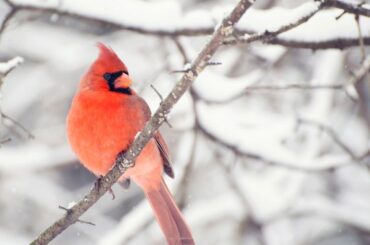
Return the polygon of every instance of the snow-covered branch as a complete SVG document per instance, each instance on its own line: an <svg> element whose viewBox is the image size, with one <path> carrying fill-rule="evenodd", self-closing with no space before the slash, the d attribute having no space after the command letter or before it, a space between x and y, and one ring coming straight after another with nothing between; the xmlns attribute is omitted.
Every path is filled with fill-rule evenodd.
<svg viewBox="0 0 370 245"><path fill-rule="evenodd" d="M338 8L344 10L344 13L349 13L357 15L362 15L368 17L370 17L370 9L368 3L365 8L364 5L365 5L365 1L360 3L354 4L356 3L351 3L347 1L337 0L324 0L323 2L326 8L327 7L333 7Z"/></svg>
<svg viewBox="0 0 370 245"><path fill-rule="evenodd" d="M4 77L10 72L24 61L22 57L16 56L18 57L15 57L6 62L0 63L0 76L3 77Z"/></svg>
<svg viewBox="0 0 370 245"><path fill-rule="evenodd" d="M358 34L355 29L353 19L350 14L337 19L343 9L352 14L368 16L369 9L361 5L350 4L342 1L327 0L306 3L293 9L272 8L265 10L251 9L251 14L243 19L236 27L234 32L238 38L234 40L227 40L224 44L239 43L250 43L256 39L271 44L295 48L322 49L342 49L359 45ZM104 8L101 7L101 3L93 1L88 5L82 5L77 1L70 0L45 2L41 0L30 1L22 0L7 0L11 10L9 17L13 16L16 11L34 11L38 13L51 14L70 17L82 21L101 24L117 30L125 30L147 35L174 37L185 36L212 35L215 21L221 19L223 12L230 6L220 6L210 11L200 10L184 12L177 3L157 3L130 1L125 1L124 8L117 8L117 1L104 1ZM370 21L367 17L360 20L364 34L364 45L370 45ZM134 13L141 13L140 16Z"/></svg>
<svg viewBox="0 0 370 245"><path fill-rule="evenodd" d="M185 73L166 99L162 103L156 112L152 117L143 130L136 138L127 151L123 152L118 156L114 166L107 175L97 180L92 190L79 202L69 209L64 216L49 227L34 240L31 244L46 244L52 240L58 235L71 225L78 221L79 217L98 201L103 194L110 188L127 169L134 166L134 161L146 144L153 136L156 131L164 121L168 114L172 108L189 88L193 82L206 66L208 62L221 44L224 38L233 33L233 26L251 5L252 3L246 0L241 0L235 7L229 15L223 19L221 23L216 29L211 39L205 46L191 65L189 71Z"/></svg>
<svg viewBox="0 0 370 245"><path fill-rule="evenodd" d="M359 41L358 37L356 38L337 38L320 41L300 40L292 40L276 37L267 41L266 43L270 44L283 46L288 48L309 49L314 50L337 49L342 50L347 48L359 46ZM365 37L364 39L363 37L364 45L370 45L370 37Z"/></svg>

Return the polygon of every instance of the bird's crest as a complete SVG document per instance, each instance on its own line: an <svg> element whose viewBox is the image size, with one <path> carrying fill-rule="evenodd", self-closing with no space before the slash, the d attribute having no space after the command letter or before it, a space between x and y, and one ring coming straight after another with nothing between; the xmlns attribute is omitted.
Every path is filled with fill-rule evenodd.
<svg viewBox="0 0 370 245"><path fill-rule="evenodd" d="M122 70L123 71L128 72L126 65L122 62L113 50L102 43L100 41L97 45L100 51L99 55L95 63L95 65L102 68L107 72L113 72Z"/></svg>

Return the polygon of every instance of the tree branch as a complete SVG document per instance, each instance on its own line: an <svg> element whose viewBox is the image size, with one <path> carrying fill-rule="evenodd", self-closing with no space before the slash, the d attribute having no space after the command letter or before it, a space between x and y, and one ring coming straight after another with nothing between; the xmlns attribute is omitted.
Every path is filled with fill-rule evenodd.
<svg viewBox="0 0 370 245"><path fill-rule="evenodd" d="M38 11L47 14L56 14L69 17L76 19L99 24L104 26L108 26L113 29L125 30L135 32L141 34L175 38L181 36L196 36L211 35L214 29L212 26L194 27L182 27L171 29L154 29L139 25L133 25L129 23L123 23L107 19L86 15L82 13L76 12L70 10L52 6L44 6L40 4L21 3L17 3L10 0L5 0L11 8L9 19L17 12L22 10L29 11ZM316 50L321 49L343 49L359 45L358 38L334 38L323 41L309 41L282 39L275 37L281 33L276 33L273 35L267 31L263 37L257 38L269 44L279 45L292 48L300 48ZM352 4L335 0L325 0L320 5L320 10L324 8L336 8L343 9L347 13L351 13L357 15L369 16L370 9L365 8L360 4ZM286 32L285 28L293 29L295 27L305 22L318 12L316 11L304 17L303 17L298 21L302 23L288 24L280 32ZM254 35L258 35L242 28L235 28L235 34L241 37L247 34ZM364 45L370 45L370 37L363 37ZM237 43L250 43L249 39L242 38ZM231 44L236 40L227 40L225 44ZM292 28L288 26L293 25Z"/></svg>
<svg viewBox="0 0 370 245"><path fill-rule="evenodd" d="M236 36L236 38L229 40L223 42L224 45L234 45L240 43L248 44L255 41L263 41L268 43L269 40L274 38L280 34L286 32L295 28L306 22L310 19L323 8L323 4L319 4L315 10L302 17L301 17L297 20L295 22L284 25L274 31L265 30L264 32L260 34L256 34L245 36L245 34L243 35Z"/></svg>
<svg viewBox="0 0 370 245"><path fill-rule="evenodd" d="M359 45L359 41L358 38L342 38L330 39L323 41L304 41L292 40L281 38L276 37L274 38L269 39L271 40L266 41L266 43L275 45L279 45L290 48L298 48L315 50L326 49L340 49L340 50L352 47L355 47ZM370 37L363 37L363 41L364 45L370 45Z"/></svg>
<svg viewBox="0 0 370 245"><path fill-rule="evenodd" d="M210 59L222 43L223 39L233 31L233 26L241 17L253 2L246 0L241 0L227 17L225 17L215 31L210 41L205 46L198 56L193 62L189 71L184 74L183 76L163 102L142 131L139 134L131 145L128 150L118 156L112 169L103 177L97 181L91 191L80 201L66 212L64 216L58 220L38 236L31 244L36 245L47 244L67 228L78 221L80 216L90 208L93 204L97 202L100 198L119 178L127 169L134 166L134 162L136 158L147 143L153 136L156 131L162 123L172 108L191 85L192 83L203 70Z"/></svg>
<svg viewBox="0 0 370 245"><path fill-rule="evenodd" d="M357 4L353 4L339 0L326 0L323 2L325 7L333 7L337 8L342 9L347 13L351 13L357 15L361 15L365 16L370 17L370 9L362 7L362 6L364 3Z"/></svg>
<svg viewBox="0 0 370 245"><path fill-rule="evenodd" d="M338 134L330 127L329 126L322 123L306 119L298 118L298 124L303 124L312 126L317 128L322 131L326 132L327 134L333 141L335 143L345 152L354 160L357 160L361 158L360 156L356 156L356 154L352 151L350 147L345 144L340 138Z"/></svg>

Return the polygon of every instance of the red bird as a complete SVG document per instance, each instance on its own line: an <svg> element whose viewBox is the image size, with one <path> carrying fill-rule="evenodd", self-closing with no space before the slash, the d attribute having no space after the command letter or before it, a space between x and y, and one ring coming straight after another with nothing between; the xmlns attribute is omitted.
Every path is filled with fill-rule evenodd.
<svg viewBox="0 0 370 245"><path fill-rule="evenodd" d="M67 119L67 134L71 146L83 165L97 176L105 175L112 167L118 154L126 150L133 141L137 133L143 129L151 114L148 104L130 88L132 82L129 76L128 70L124 63L120 60L113 50L99 43L100 54L80 81L80 86L73 100ZM134 167L127 170L119 181L125 185L131 179L141 187L150 203L156 217L169 245L190 245L194 244L191 232L167 187L162 177L163 171L173 178L173 173L169 158L168 148L159 131L148 143L136 160Z"/></svg>

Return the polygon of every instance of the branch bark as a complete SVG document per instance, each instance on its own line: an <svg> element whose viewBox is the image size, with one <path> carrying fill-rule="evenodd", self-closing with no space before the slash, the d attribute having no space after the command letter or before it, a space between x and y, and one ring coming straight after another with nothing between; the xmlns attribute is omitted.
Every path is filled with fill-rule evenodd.
<svg viewBox="0 0 370 245"><path fill-rule="evenodd" d="M39 5L31 3L17 3L16 1L6 0L5 1L11 9L7 16L6 21L7 23L17 12L24 11L35 11L47 14L56 14L62 16L70 17L79 20L101 25L112 29L132 31L140 34L174 38L181 36L200 36L211 35L215 29L211 26L176 28L171 30L163 28L155 29L143 26L117 22L107 19L87 15L60 8L56 6ZM359 43L357 38L334 38L319 42L313 41L292 40L279 38L276 37L278 33L271 35L271 33L267 32L264 37L258 38L266 43L283 46L290 48L299 48L316 50L323 49L343 49L358 46ZM370 9L362 7L362 4L353 4L335 0L323 0L320 6L320 10L326 8L336 8L344 10L343 14L348 13L353 14L358 16L361 15L366 17L370 17ZM243 29L235 28L234 34L235 33L242 37L247 34L252 35L255 37L259 34ZM363 41L366 46L370 45L370 36L364 36ZM300 19L301 23L299 25L305 22L313 16L304 16ZM250 38L245 39L241 38L237 43L249 43ZM234 40L229 40L224 44L233 44ZM6 24L1 27L0 32L6 27ZM283 32L288 30L279 29ZM289 27L287 24L284 28Z"/></svg>
<svg viewBox="0 0 370 245"><path fill-rule="evenodd" d="M365 16L370 17L370 9L366 8L365 9L362 5L365 3L355 4L353 4L346 2L338 0L325 0L324 2L324 6L327 7L333 7L337 8L342 9L347 13L351 13L352 14Z"/></svg>
<svg viewBox="0 0 370 245"><path fill-rule="evenodd" d="M267 41L266 43L276 45L278 45L290 48L296 48L316 50L327 49L338 49L342 50L348 48L355 47L359 46L359 42L358 38L345 38L329 39L329 40L313 42L314 41L307 41L301 40L303 41L292 40L280 38L275 37ZM363 40L364 45L370 45L370 38L368 37L364 37Z"/></svg>
<svg viewBox="0 0 370 245"><path fill-rule="evenodd" d="M221 23L217 28L209 41L197 57L192 63L190 68L177 83L175 87L162 103L150 120L131 145L128 150L121 154L117 158L114 166L107 175L97 180L91 191L81 200L67 211L64 216L58 220L38 236L31 244L38 245L47 244L71 225L77 222L80 216L98 201L102 196L118 179L127 169L135 165L134 161L146 144L153 136L156 131L164 121L169 112L191 85L192 83L203 70L226 36L230 35L233 31L234 24L238 21L248 8L252 5L253 1L249 0L240 0L236 6L228 16L223 19Z"/></svg>
<svg viewBox="0 0 370 245"><path fill-rule="evenodd" d="M292 23L287 24L282 26L276 30L272 31L266 30L262 33L258 34L253 34L248 36L242 35L237 36L233 39L229 40L223 42L224 45L234 45L240 43L248 44L255 41L263 41L268 43L271 39L275 38L280 34L286 32L295 28L301 25L309 20L323 8L323 4L322 3L318 5L316 9L306 15L299 18L299 19Z"/></svg>

